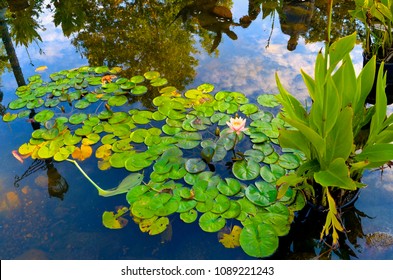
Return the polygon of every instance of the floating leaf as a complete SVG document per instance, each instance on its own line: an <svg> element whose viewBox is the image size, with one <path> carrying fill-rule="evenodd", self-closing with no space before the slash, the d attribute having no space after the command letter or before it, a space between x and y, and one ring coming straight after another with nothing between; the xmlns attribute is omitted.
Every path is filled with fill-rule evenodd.
<svg viewBox="0 0 393 280"><path fill-rule="evenodd" d="M248 116L258 111L260 109L254 104L245 104L241 106L239 107L241 108L239 108L242 113Z"/></svg>
<svg viewBox="0 0 393 280"><path fill-rule="evenodd" d="M300 161L298 157L296 155L288 153L283 153L285 154L280 155L278 160L278 164L282 167L286 169L295 169L300 166Z"/></svg>
<svg viewBox="0 0 393 280"><path fill-rule="evenodd" d="M126 96L122 95L117 95L110 97L108 100L108 105L113 106L122 106L127 103L128 100Z"/></svg>
<svg viewBox="0 0 393 280"><path fill-rule="evenodd" d="M239 241L241 230L242 232L242 228L237 225L235 225L232 229L230 233L222 233L219 238L219 242L222 243L225 248L235 248L240 246L240 241Z"/></svg>
<svg viewBox="0 0 393 280"><path fill-rule="evenodd" d="M135 86L131 91L132 94L137 95L141 95L146 93L148 89L146 88L148 87L144 86L140 85L141 86Z"/></svg>
<svg viewBox="0 0 393 280"><path fill-rule="evenodd" d="M151 71L144 73L144 77L149 80L152 80L160 77L160 73L156 71Z"/></svg>
<svg viewBox="0 0 393 280"><path fill-rule="evenodd" d="M207 232L216 232L220 230L225 226L226 220L219 215L211 212L207 212L203 214L202 214L200 218L199 219L199 225L201 229Z"/></svg>
<svg viewBox="0 0 393 280"><path fill-rule="evenodd" d="M74 159L82 161L88 158L92 155L92 150L91 146L85 145L82 144L80 148L78 147L77 146L72 154L72 156Z"/></svg>
<svg viewBox="0 0 393 280"><path fill-rule="evenodd" d="M230 201L225 195L219 194L214 198L214 201L212 209L210 211L214 213L220 214L228 210L230 206Z"/></svg>
<svg viewBox="0 0 393 280"><path fill-rule="evenodd" d="M26 105L28 101L24 99L18 99L11 101L8 106L11 109L15 110L20 109L26 106Z"/></svg>
<svg viewBox="0 0 393 280"><path fill-rule="evenodd" d="M3 121L6 122L10 122L16 119L19 116L16 114L12 114L8 112L4 114L3 117Z"/></svg>
<svg viewBox="0 0 393 280"><path fill-rule="evenodd" d="M233 165L232 167L232 171L236 178L240 179L241 180L252 180L258 177L258 176L260 172L260 165L256 162L253 160L240 160L242 161L236 161Z"/></svg>
<svg viewBox="0 0 393 280"><path fill-rule="evenodd" d="M54 112L50 110L44 110L38 113L34 116L34 120L38 122L43 123L49 120L54 116Z"/></svg>
<svg viewBox="0 0 393 280"><path fill-rule="evenodd" d="M193 209L189 210L191 211L185 212L180 213L180 218L183 222L187 223L191 223L195 221L197 219L198 215L197 211L196 211Z"/></svg>
<svg viewBox="0 0 393 280"><path fill-rule="evenodd" d="M126 226L128 222L125 218L121 217L123 215L128 212L128 208L127 207L123 207L118 210L116 214L113 212L105 211L102 216L102 221L104 226L111 229L120 229Z"/></svg>
<svg viewBox="0 0 393 280"><path fill-rule="evenodd" d="M233 178L225 178L226 182L225 182L221 180L217 187L218 190L223 194L227 196L232 196L238 193L241 189L241 185L239 181Z"/></svg>
<svg viewBox="0 0 393 280"><path fill-rule="evenodd" d="M164 232L169 224L169 220L167 217L163 217L157 218L159 217L154 217L146 220L141 220L143 221L139 223L139 226L142 232L148 232L150 236L151 235L156 235L161 233Z"/></svg>
<svg viewBox="0 0 393 280"><path fill-rule="evenodd" d="M274 229L271 225L261 223L263 224L252 224L246 225L242 230L240 234L240 245L245 252L250 256L261 258L266 257L271 255L275 252L278 247L278 243L279 241Z"/></svg>
<svg viewBox="0 0 393 280"><path fill-rule="evenodd" d="M214 85L207 83L206 83L199 85L197 88L198 90L203 92L204 93L208 93L213 91L214 89Z"/></svg>
<svg viewBox="0 0 393 280"><path fill-rule="evenodd" d="M76 113L78 114L73 114L73 115L69 117L69 122L72 124L79 124L81 123L89 117L84 113Z"/></svg>
<svg viewBox="0 0 393 280"><path fill-rule="evenodd" d="M247 188L245 192L246 197L253 203L260 206L267 206L271 204L276 200L277 194L277 190L275 186L266 182L262 181L258 181L254 183L256 184L250 184Z"/></svg>
<svg viewBox="0 0 393 280"><path fill-rule="evenodd" d="M201 172L206 169L206 164L202 159L198 158L191 158L193 159L188 159L185 164L185 169L190 173L197 173Z"/></svg>
<svg viewBox="0 0 393 280"><path fill-rule="evenodd" d="M258 95L257 102L261 105L267 107L275 107L279 105L280 105L276 98L276 96L272 94L264 94L259 96Z"/></svg>
<svg viewBox="0 0 393 280"><path fill-rule="evenodd" d="M88 101L84 99L77 101L74 106L76 107L74 108L80 109L84 109L88 107L88 105L89 107L91 103Z"/></svg>
<svg viewBox="0 0 393 280"><path fill-rule="evenodd" d="M228 219L237 218L241 213L241 209L242 211L240 204L236 201L230 200L230 207L226 211L221 214L223 218Z"/></svg>

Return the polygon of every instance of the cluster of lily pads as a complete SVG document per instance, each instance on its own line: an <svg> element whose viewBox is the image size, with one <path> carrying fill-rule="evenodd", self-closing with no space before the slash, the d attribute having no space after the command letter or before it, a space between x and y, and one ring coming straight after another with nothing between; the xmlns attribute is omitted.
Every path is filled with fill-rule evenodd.
<svg viewBox="0 0 393 280"><path fill-rule="evenodd" d="M36 159L53 159L57 161L72 161L87 176L77 163L94 154L102 171L111 168L124 168L130 173L117 188L109 191L102 189L91 180L101 195L106 196L125 193L129 206L115 211L106 211L103 215L103 224L110 228L121 228L125 226L125 215L131 215L142 231L152 235L163 233L169 224L169 216L178 213L181 220L187 223L198 222L201 229L207 232L219 232L229 223L236 225L230 234L223 235L222 243L227 247L239 246L250 256L265 257L274 253L278 246L279 237L288 234L295 212L303 208L306 202L303 192L295 187L276 182L283 176L292 172L301 164L303 157L298 151L279 148L278 141L279 129L287 125L284 121L270 113L267 107L277 106L274 96L265 94L258 97L256 104L252 104L244 94L238 92L222 91L214 92L214 85L204 84L181 93L175 87L167 85L167 81L156 70L129 78L116 77L121 68L96 67L83 67L50 74L51 82L44 82L39 74L29 78L29 84L18 88L16 92L18 98L11 102L8 107L21 112L4 114L3 121L11 121L19 117L41 124L40 128L33 131L30 140L19 147L20 156ZM230 119L240 116L246 119L247 129L240 133L234 133L227 125ZM134 97L148 98L152 104L151 108L143 107Z"/></svg>

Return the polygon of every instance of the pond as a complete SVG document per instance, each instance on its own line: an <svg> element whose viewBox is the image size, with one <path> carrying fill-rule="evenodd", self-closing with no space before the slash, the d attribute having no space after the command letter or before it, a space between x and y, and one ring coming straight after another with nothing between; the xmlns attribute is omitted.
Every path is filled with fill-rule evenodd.
<svg viewBox="0 0 393 280"><path fill-rule="evenodd" d="M183 92L203 84L214 84L214 91L242 92L252 103L257 103L257 97L263 94L274 94L278 92L275 79L276 71L286 88L304 103L309 102L306 87L300 74L300 68L312 75L316 55L323 46L326 12L325 1L236 0L232 1L129 1L121 0L99 1L79 0L61 1L5 1L2 17L1 72L2 108L8 112L7 105L16 98L15 90L29 81L28 77L40 74L45 81L50 81L50 73L87 66L123 67L120 76L129 78L150 71L157 71L168 80L168 84ZM0 259L253 259L240 248L227 249L219 241L219 234L205 232L195 223L184 223L177 214L169 215L169 225L163 233L156 235L141 232L138 225L131 220L124 228L117 230L105 228L101 222L104 211L114 211L128 205L124 195L102 197L71 162L54 162L26 159L21 164L11 153L30 139L33 125L22 118L11 122L0 121ZM353 206L346 210L343 216L345 227L350 228L337 251L331 251L318 240L323 224L300 223L288 235L281 237L279 249L269 259L393 259L393 245L373 242L378 233L392 235L393 170L388 169L367 172L361 181L368 186L363 189ZM99 185L108 189L116 186L130 173L123 168L112 168L102 172L97 165L97 159L93 156L80 163L87 174ZM354 5L352 1L345 1L334 5L332 34L335 39L350 34L356 29L356 24L349 19L348 12ZM152 99L144 96L129 100L131 108L153 108ZM351 53L357 71L362 68L362 50L360 42ZM60 194L53 191L54 183L63 183L64 192Z"/></svg>

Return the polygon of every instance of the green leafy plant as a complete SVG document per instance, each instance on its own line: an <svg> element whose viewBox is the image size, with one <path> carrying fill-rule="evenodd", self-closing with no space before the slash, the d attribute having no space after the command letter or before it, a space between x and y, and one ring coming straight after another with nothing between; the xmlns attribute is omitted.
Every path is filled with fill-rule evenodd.
<svg viewBox="0 0 393 280"><path fill-rule="evenodd" d="M282 117L291 127L280 130L279 142L282 147L296 149L302 151L307 160L297 169L296 173L281 178L277 181L278 185L295 186L307 194L309 199L320 198L315 203L325 206L327 210L326 222L321 234L321 238L332 233L333 245L338 245L338 231L344 231L337 208L341 206L338 202L342 197L343 193L352 192L364 186L359 182L364 169L380 166L393 159L392 128L392 116L386 117L387 100L384 91L386 83L386 77L381 69L378 74L377 85L377 101L375 106L367 107L365 101L372 87L376 60L375 55L371 60L362 70L357 78L349 53L355 45L356 33L338 40L331 44L327 41L324 55L321 51L316 58L314 78L302 71L302 75L312 101L311 107L307 110L298 100L285 90L277 76L277 84L280 92L277 98L283 106Z"/></svg>
<svg viewBox="0 0 393 280"><path fill-rule="evenodd" d="M376 54L377 59L386 62L390 62L393 57L393 51L392 53L393 43L393 1L389 0L355 0L356 6L354 10L349 11L349 12L353 18L361 21L365 27L366 33L365 41L363 45L366 56L369 58Z"/></svg>

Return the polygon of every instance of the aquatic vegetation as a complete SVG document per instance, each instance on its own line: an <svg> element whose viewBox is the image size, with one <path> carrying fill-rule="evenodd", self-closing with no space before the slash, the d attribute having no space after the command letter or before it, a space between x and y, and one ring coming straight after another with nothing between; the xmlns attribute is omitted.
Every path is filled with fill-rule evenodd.
<svg viewBox="0 0 393 280"><path fill-rule="evenodd" d="M303 107L299 101L284 89L278 77L277 82L280 93L277 98L283 106L282 118L294 128L280 130L279 142L282 147L301 150L306 158L305 162L298 168L296 173L279 179L278 183L291 186L302 186L307 192L308 199L315 197L315 192L320 191L319 198L316 204L326 207L327 211L326 222L321 233L321 239L331 234L334 246L338 245L339 232L344 232L339 212L336 208L343 206L339 203L344 193L353 192L364 186L360 181L364 170L382 166L393 159L393 150L391 125L393 121L392 116L387 117L387 99L385 94L386 76L381 69L378 73L376 102L375 106L366 106L366 99L372 87L376 66L376 60L375 55L357 77L349 54L355 45L356 33L338 40L331 44L327 42L325 48L325 54L319 53L316 59L314 78L302 71L303 78L313 102L309 110Z"/></svg>
<svg viewBox="0 0 393 280"><path fill-rule="evenodd" d="M277 105L271 96L260 97L257 104L251 104L245 95L239 92L221 91L215 92L212 84L203 84L182 93L172 86L167 86L168 81L156 70L128 78L120 77L120 68L84 67L52 73L50 82L44 82L39 74L29 77L29 84L18 88L16 92L17 98L8 105L9 109L19 110L14 119L27 119L31 122L40 124L39 128L33 131L30 140L19 147L18 152L21 157L70 162L91 182L101 196L125 194L129 206L113 211L106 211L102 217L104 226L116 229L126 226L129 214L142 231L152 235L163 233L169 225L169 216L177 214L184 223L197 222L202 230L209 232L218 232L224 229L228 223L236 223L236 231L221 241L227 247L241 246L246 253L255 257L265 257L274 253L278 246L279 237L287 234L296 211L302 209L306 202L305 194L296 187L276 186L276 181L282 176L294 173L303 160L303 154L295 150L281 148L278 144L279 131L287 125L280 117L276 117L265 108ZM105 172L111 168L122 168L131 173L114 189L101 188L82 168L83 161L94 156L97 160L98 168ZM151 101L151 108L141 106L140 98ZM10 117L3 117L3 121L11 121Z"/></svg>

